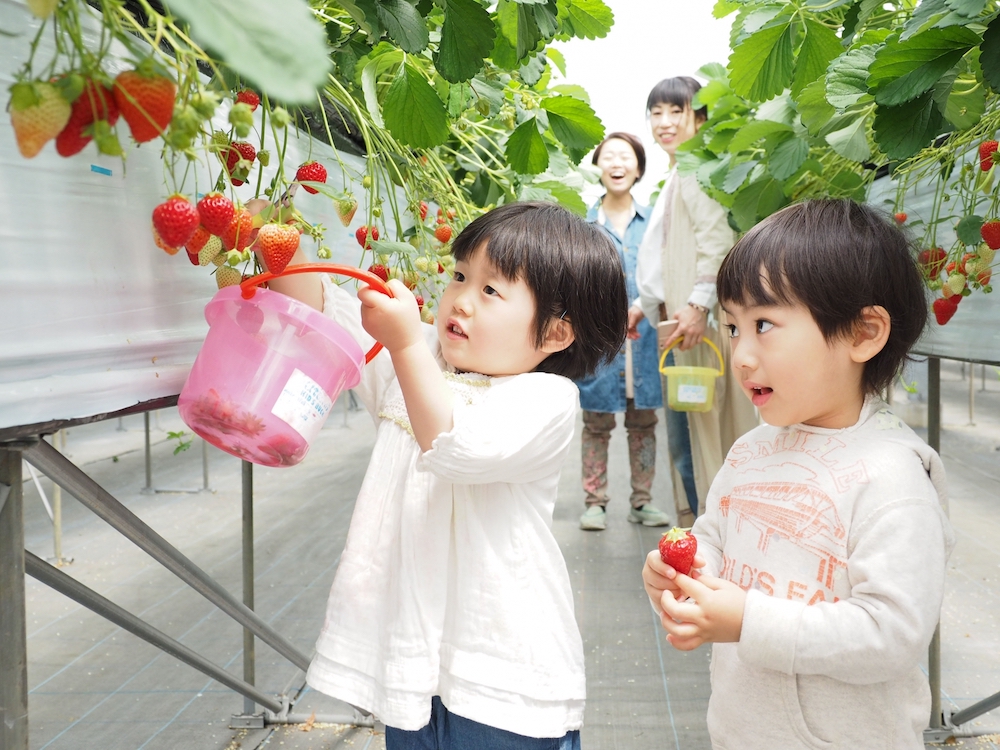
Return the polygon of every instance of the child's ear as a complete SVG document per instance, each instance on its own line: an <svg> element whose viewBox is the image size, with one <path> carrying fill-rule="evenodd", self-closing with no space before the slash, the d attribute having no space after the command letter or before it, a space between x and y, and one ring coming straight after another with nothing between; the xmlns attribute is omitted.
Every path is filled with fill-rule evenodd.
<svg viewBox="0 0 1000 750"><path fill-rule="evenodd" d="M858 363L867 362L876 356L884 347L891 331L891 319L884 306L867 306L862 310L861 318L856 327L851 345L851 352L852 360Z"/></svg>
<svg viewBox="0 0 1000 750"><path fill-rule="evenodd" d="M568 320L560 318L555 320L550 324L544 341L540 349L544 352L550 354L565 350L575 341L575 333L573 329L572 323Z"/></svg>

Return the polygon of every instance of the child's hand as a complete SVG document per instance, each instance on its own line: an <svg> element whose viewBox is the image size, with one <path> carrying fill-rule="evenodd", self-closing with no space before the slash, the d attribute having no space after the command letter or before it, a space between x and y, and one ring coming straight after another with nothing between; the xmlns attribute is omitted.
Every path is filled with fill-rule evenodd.
<svg viewBox="0 0 1000 750"><path fill-rule="evenodd" d="M677 573L673 580L674 586L663 591L659 603L662 610L661 624L668 633L668 641L679 650L692 650L705 643L739 641L746 598L746 592L735 583L703 574L696 579Z"/></svg>
<svg viewBox="0 0 1000 750"><path fill-rule="evenodd" d="M669 590L679 596L683 596L675 580L678 574L673 567L663 562L659 550L654 548L647 556L642 575L645 589L656 612L662 617L663 611L660 601L663 592ZM698 569L702 568L705 564L705 559L696 553L692 565L692 573L699 575Z"/></svg>
<svg viewBox="0 0 1000 750"><path fill-rule="evenodd" d="M387 284L395 297L391 297L370 287L362 287L358 292L358 298L362 304L362 323L364 328L391 353L402 350L416 343L424 343L419 310L414 295L400 280L392 279Z"/></svg>

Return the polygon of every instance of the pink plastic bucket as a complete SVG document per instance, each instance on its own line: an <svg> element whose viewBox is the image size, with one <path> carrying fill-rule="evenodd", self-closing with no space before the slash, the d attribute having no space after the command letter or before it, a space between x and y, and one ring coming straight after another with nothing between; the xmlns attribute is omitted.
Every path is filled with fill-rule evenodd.
<svg viewBox="0 0 1000 750"><path fill-rule="evenodd" d="M274 277L304 272L336 273L355 277L390 295L382 279L359 269L329 264L304 264L288 267L280 274L265 273L219 291L206 307L205 313L210 329L177 401L180 415L190 429L216 447L242 459L265 466L290 466L302 461L341 391L358 385L363 365L381 350L378 343L366 355L347 331L322 313L286 295L267 289L257 289L258 285Z"/></svg>

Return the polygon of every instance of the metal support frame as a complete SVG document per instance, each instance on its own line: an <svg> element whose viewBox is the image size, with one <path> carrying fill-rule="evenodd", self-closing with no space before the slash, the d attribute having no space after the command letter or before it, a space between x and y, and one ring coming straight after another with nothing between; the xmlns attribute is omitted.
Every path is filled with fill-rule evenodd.
<svg viewBox="0 0 1000 750"><path fill-rule="evenodd" d="M242 553L243 604L250 610L254 610L254 538L253 515L253 464L242 460ZM255 644L254 635L251 630L244 628L243 635L243 664L244 680L251 685L255 684ZM255 706L252 700L245 697L243 714L254 714Z"/></svg>
<svg viewBox="0 0 1000 750"><path fill-rule="evenodd" d="M37 441L24 450L24 458L38 468L106 522L116 529L224 612L253 633L300 669L307 670L310 660L275 630L168 542L86 474L45 441Z"/></svg>
<svg viewBox="0 0 1000 750"><path fill-rule="evenodd" d="M191 494L203 492L211 492L209 480L208 443L203 440L198 440L201 444L202 460L203 486L198 489L174 489L153 487L153 479L149 412L143 413L144 419L144 450L145 484L139 491L143 494L170 493L181 494ZM157 428L159 424L157 419Z"/></svg>

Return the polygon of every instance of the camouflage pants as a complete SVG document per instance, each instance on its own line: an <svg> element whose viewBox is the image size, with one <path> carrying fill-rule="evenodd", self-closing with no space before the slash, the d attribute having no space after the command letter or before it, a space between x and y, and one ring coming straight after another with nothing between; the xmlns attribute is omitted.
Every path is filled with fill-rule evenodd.
<svg viewBox="0 0 1000 750"><path fill-rule="evenodd" d="M655 473L656 447L655 427L658 420L655 410L635 410L632 399L628 399L624 423L626 428L629 453L631 489L630 504L637 509L651 501L650 491ZM582 475L586 506L597 505L604 506L608 503L607 490L608 447L611 433L616 423L616 415L612 413L591 412L583 410L582 449Z"/></svg>

